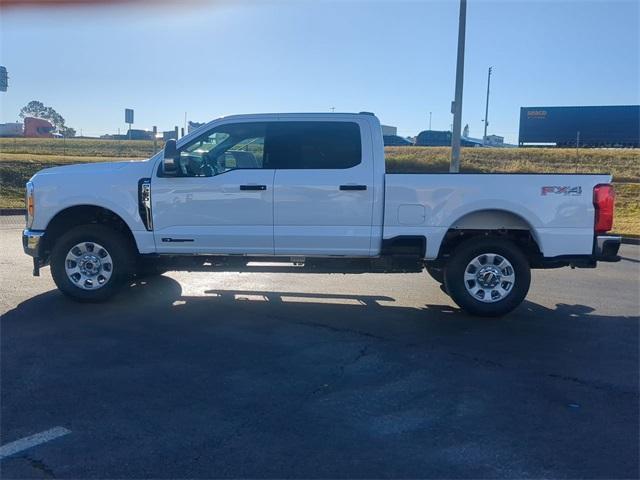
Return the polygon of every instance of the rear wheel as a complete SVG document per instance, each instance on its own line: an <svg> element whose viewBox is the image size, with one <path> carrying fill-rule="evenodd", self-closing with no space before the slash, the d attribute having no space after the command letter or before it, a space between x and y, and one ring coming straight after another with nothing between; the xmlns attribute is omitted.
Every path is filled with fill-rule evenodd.
<svg viewBox="0 0 640 480"><path fill-rule="evenodd" d="M467 240L456 248L445 268L445 283L447 291L458 306L474 315L491 317L505 315L521 304L528 292L530 284L530 269L527 259L513 243L507 240L492 238Z"/></svg>
<svg viewBox="0 0 640 480"><path fill-rule="evenodd" d="M133 252L128 238L120 232L102 225L89 224L76 227L63 235L56 241L51 254L51 271L54 281L61 292L77 301L94 302L103 301L114 295L130 276L133 256Z"/></svg>

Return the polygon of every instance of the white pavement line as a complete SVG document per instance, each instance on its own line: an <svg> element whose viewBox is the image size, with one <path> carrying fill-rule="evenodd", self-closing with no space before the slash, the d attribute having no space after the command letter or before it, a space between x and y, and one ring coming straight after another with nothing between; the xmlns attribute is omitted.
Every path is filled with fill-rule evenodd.
<svg viewBox="0 0 640 480"><path fill-rule="evenodd" d="M71 431L63 427L54 427L52 429L29 436L9 443L0 447L0 461L6 457L54 439L65 435L71 433Z"/></svg>

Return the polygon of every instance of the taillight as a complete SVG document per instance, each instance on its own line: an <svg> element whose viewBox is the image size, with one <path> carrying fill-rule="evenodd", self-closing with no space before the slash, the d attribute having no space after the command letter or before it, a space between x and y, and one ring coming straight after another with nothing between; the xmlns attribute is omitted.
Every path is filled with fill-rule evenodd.
<svg viewBox="0 0 640 480"><path fill-rule="evenodd" d="M599 184L594 187L593 203L595 208L595 234L609 232L613 227L613 223L615 196L615 192L613 186L609 184Z"/></svg>

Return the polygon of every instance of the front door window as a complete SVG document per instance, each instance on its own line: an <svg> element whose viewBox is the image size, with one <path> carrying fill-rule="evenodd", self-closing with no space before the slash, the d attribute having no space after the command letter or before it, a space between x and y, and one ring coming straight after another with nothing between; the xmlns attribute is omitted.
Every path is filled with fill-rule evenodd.
<svg viewBox="0 0 640 480"><path fill-rule="evenodd" d="M176 176L189 177L209 177L222 174L231 170L240 169L264 169L264 144L266 127L264 123L237 123L222 125L192 141L180 149L178 168Z"/></svg>

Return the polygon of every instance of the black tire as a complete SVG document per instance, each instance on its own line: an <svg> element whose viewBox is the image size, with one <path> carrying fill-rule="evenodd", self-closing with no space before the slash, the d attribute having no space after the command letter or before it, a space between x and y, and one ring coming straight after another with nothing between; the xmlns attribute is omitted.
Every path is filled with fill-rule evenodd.
<svg viewBox="0 0 640 480"><path fill-rule="evenodd" d="M457 305L470 314L485 317L495 317L505 315L519 306L525 298L529 290L531 278L529 262L519 248L507 239L488 238L466 240L455 249L445 268L445 282L446 290ZM464 278L465 272L471 261L479 256L493 253L505 259L511 264L515 277L508 293L502 298L492 303L487 303L473 296L467 289Z"/></svg>
<svg viewBox="0 0 640 480"><path fill-rule="evenodd" d="M134 263L134 252L129 240L124 234L106 226L95 224L88 224L75 227L60 237L53 247L50 259L52 277L58 288L65 295L77 301L84 302L101 302L110 298L130 279ZM104 247L108 252L112 261L109 279L101 287L91 290L82 289L70 279L65 269L67 255L74 246L83 242L90 243L94 242Z"/></svg>
<svg viewBox="0 0 640 480"><path fill-rule="evenodd" d="M426 269L427 273L437 282L441 284L444 284L444 268L440 267L436 268L436 267L427 266Z"/></svg>

